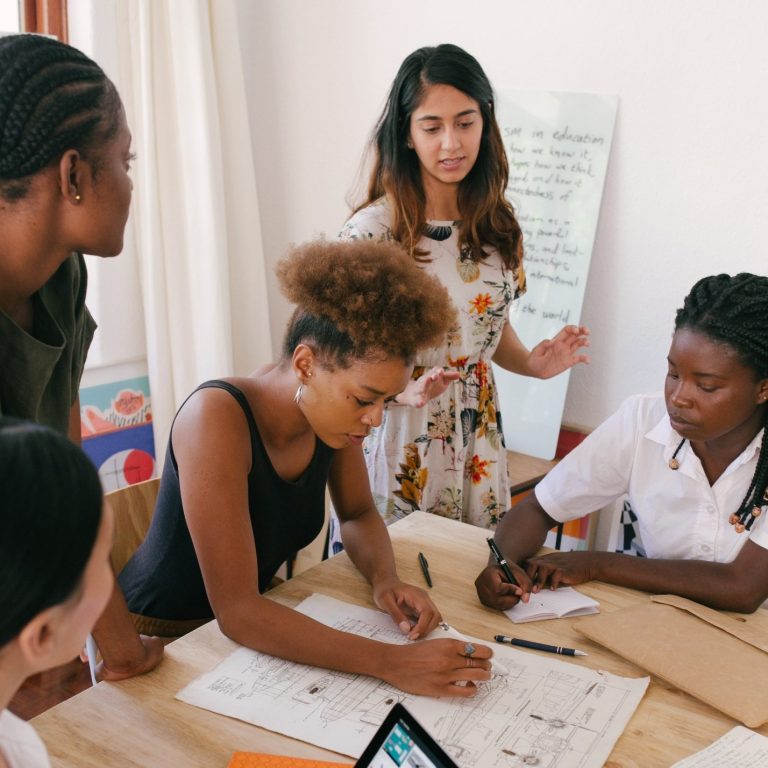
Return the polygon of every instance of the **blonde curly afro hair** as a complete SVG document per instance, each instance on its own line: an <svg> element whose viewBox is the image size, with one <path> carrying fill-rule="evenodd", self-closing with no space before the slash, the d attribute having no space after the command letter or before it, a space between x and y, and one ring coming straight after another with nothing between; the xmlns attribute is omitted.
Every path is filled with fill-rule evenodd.
<svg viewBox="0 0 768 768"><path fill-rule="evenodd" d="M283 357L289 358L299 343L308 343L331 365L346 367L354 360L372 360L397 358L411 364L418 350L439 345L455 320L455 310L447 291L438 279L428 274L395 243L360 240L339 242L319 239L296 247L278 264L276 272L284 295L297 306L287 328L283 345Z"/></svg>

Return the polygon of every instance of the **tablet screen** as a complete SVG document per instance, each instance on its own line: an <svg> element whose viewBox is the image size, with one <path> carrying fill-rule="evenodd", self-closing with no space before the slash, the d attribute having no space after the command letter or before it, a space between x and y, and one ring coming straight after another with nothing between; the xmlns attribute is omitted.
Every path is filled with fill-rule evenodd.
<svg viewBox="0 0 768 768"><path fill-rule="evenodd" d="M456 768L455 764L442 749L403 706L398 703L393 708L354 768L419 768Z"/></svg>

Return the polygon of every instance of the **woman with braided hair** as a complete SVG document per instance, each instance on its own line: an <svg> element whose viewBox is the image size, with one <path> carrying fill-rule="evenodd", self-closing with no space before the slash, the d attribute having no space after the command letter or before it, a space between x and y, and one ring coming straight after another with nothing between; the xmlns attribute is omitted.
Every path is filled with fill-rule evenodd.
<svg viewBox="0 0 768 768"><path fill-rule="evenodd" d="M651 592L676 594L719 609L752 613L768 599L768 321L768 277L745 274L708 276L697 282L677 312L663 395L633 396L541 481L534 492L506 515L494 535L520 586L509 585L496 565L486 567L475 582L482 603L504 610L543 588L577 584L594 579ZM609 552L573 552L536 556L548 530L557 523L593 512L625 494L637 519L646 556L637 558Z"/></svg>
<svg viewBox="0 0 768 768"><path fill-rule="evenodd" d="M129 605L143 628L161 634L178 635L215 617L223 633L241 645L295 662L377 677L405 691L428 695L470 696L477 691L472 682L489 679L489 647L468 648L464 642L443 638L402 645L383 643L332 629L263 595L280 564L318 535L323 523L326 481L336 510L345 527L346 551L371 588L375 602L411 640L423 638L441 621L438 610L423 590L399 580L387 530L373 502L361 446L370 429L381 423L384 410L409 381L416 352L443 337L452 319L446 290L392 243L317 241L295 249L277 269L285 295L298 305L285 333L281 359L245 377L205 382L184 402L173 424L156 510L146 539L119 577Z"/></svg>
<svg viewBox="0 0 768 768"><path fill-rule="evenodd" d="M87 277L83 253L108 257L120 254L133 186L128 174L131 160L131 138L119 94L100 67L81 52L56 40L34 34L0 37L0 297L0 413L34 421L80 442L79 383L96 325L85 304ZM103 676L109 680L127 677L152 669L162 658L162 644L155 638L138 638L118 590L115 594L94 633L105 659Z"/></svg>
<svg viewBox="0 0 768 768"><path fill-rule="evenodd" d="M56 40L34 35L0 37L0 232L0 400L0 412L50 426L80 442L78 388L88 348L96 326L85 304L87 276L82 253L113 257L121 252L132 187L128 174L131 158L129 132L119 96L104 72L81 52Z"/></svg>

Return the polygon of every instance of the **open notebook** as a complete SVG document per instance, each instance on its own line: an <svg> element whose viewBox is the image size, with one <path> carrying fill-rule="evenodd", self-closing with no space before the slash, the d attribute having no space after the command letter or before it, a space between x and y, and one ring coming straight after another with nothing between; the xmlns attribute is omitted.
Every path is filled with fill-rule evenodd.
<svg viewBox="0 0 768 768"><path fill-rule="evenodd" d="M520 623L540 620L580 616L599 612L599 603L591 598L570 587L561 587L555 590L546 589L536 594L532 594L528 603L519 603L512 608L504 612L514 623Z"/></svg>

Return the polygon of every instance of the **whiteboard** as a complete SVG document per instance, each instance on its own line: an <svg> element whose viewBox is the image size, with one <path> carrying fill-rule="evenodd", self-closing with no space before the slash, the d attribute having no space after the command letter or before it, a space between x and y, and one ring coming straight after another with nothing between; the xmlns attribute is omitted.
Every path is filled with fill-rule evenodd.
<svg viewBox="0 0 768 768"><path fill-rule="evenodd" d="M510 309L510 322L524 344L530 348L545 338L553 337L564 325L579 323L610 151L618 99L614 96L588 94L499 90L496 110L510 166L507 197L515 208L524 234L524 263L528 290ZM494 365L506 448L546 459L554 458L558 438L570 371L545 381L513 374Z"/></svg>

